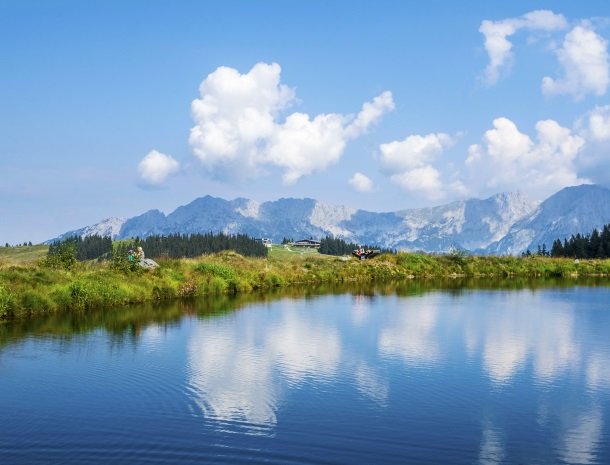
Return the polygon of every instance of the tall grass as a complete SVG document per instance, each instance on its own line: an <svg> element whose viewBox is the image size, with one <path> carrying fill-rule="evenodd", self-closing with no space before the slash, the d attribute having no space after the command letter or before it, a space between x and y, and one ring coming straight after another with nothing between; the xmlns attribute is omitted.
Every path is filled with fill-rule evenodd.
<svg viewBox="0 0 610 465"><path fill-rule="evenodd" d="M359 260L313 254L288 256L271 254L268 258L246 258L231 251L193 259L172 259L160 260L160 267L154 270L141 270L133 271L118 269L107 263L79 263L70 269L51 268L38 265L0 267L0 321L59 311L88 312L94 309L116 307L134 303L194 298L208 295L239 294L289 287L299 287L324 284L359 283L383 283L416 279L458 277L529 278L610 275L610 260L581 260L579 264L570 259L498 257L436 256L408 253L382 255L372 260Z"/></svg>

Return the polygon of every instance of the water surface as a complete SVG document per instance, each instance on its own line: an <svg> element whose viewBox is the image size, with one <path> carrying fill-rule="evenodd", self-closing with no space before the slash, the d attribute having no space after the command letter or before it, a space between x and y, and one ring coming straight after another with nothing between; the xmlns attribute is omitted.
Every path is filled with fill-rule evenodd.
<svg viewBox="0 0 610 465"><path fill-rule="evenodd" d="M152 307L131 308L85 315L65 315L0 327L0 464L155 463L399 464L408 463L610 463L610 288L576 286L510 290L478 289L426 290L415 284L398 289L371 289L335 294L241 300L222 299Z"/></svg>

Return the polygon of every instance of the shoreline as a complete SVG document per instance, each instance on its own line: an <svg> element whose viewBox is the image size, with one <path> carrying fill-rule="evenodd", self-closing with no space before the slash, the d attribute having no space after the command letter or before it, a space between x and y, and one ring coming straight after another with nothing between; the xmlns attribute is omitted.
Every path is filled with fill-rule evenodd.
<svg viewBox="0 0 610 465"><path fill-rule="evenodd" d="M82 312L92 309L101 309L150 302L197 298L208 296L257 292L293 287L348 283L390 283L411 280L453 279L550 278L574 279L582 277L610 277L610 260L582 260L542 257L436 256L413 253L386 254L369 260L346 259L342 257L314 254L286 257L248 258L229 251L193 259L172 259L158 260L161 266L154 270L138 270L134 272L124 272L112 269L108 263L81 262L70 270L55 269L36 264L17 266L0 266L0 321L8 321L65 311Z"/></svg>

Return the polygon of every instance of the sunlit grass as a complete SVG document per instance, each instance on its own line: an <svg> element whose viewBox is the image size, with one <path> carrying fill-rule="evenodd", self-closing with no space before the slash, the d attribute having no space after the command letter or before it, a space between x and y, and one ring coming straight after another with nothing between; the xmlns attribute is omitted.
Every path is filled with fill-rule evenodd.
<svg viewBox="0 0 610 465"><path fill-rule="evenodd" d="M320 254L318 250L312 247L303 247L293 246L278 244L274 244L268 252L268 257L271 258L280 260L283 259L292 259L296 257L308 257L313 256L323 258L329 258L329 256Z"/></svg>
<svg viewBox="0 0 610 465"><path fill-rule="evenodd" d="M5 247L0 247L0 266L21 266L35 264L38 260L46 255L48 250L48 245L35 245L31 246Z"/></svg>
<svg viewBox="0 0 610 465"><path fill-rule="evenodd" d="M85 262L67 270L44 267L44 261L37 262L31 258L0 267L0 321L65 310L83 312L98 308L110 308L133 303L201 297L226 294L239 294L283 288L295 288L325 284L338 285L349 283L386 283L417 279L466 277L515 278L591 276L610 276L610 260L581 260L577 262L571 259L498 257L438 256L411 253L383 254L373 259L360 261L354 258L321 255L314 249L296 249L275 246L267 258L249 258L230 251L191 259L159 259L160 267L153 270L121 271L112 268L110 263ZM40 255L40 246L35 252Z"/></svg>

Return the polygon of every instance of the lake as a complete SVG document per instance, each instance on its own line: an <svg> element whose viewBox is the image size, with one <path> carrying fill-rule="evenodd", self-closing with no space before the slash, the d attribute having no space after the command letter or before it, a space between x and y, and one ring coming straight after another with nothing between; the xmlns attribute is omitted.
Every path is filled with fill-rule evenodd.
<svg viewBox="0 0 610 465"><path fill-rule="evenodd" d="M313 464L536 463L610 464L610 286L522 286L478 289L416 283L397 287L301 292L290 295L223 297L192 302L136 307L78 315L62 315L0 326L0 464L179 464L222 463Z"/></svg>

